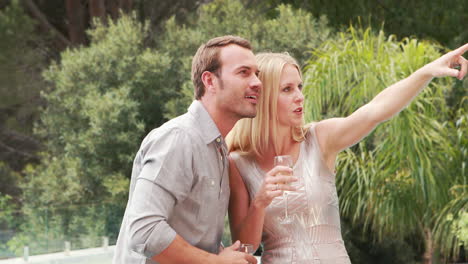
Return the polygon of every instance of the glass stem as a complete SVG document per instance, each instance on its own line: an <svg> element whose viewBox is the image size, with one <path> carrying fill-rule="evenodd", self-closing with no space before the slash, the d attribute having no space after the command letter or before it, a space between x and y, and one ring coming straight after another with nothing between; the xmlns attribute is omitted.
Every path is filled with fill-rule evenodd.
<svg viewBox="0 0 468 264"><path fill-rule="evenodd" d="M286 193L283 193L283 196L285 200L285 219L289 219L288 212L288 193L284 192Z"/></svg>

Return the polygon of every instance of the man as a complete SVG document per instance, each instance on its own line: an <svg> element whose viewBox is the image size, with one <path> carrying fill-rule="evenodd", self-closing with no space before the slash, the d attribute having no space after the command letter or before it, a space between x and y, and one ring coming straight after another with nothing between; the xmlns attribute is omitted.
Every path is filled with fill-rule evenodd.
<svg viewBox="0 0 468 264"><path fill-rule="evenodd" d="M239 241L219 252L220 245L229 198L228 168L227 151L224 138L240 118L256 116L256 104L262 85L257 77L258 71L255 57L247 40L233 36L225 36L212 39L198 49L192 63L192 78L195 88L195 99L187 113L174 119L151 131L143 141L134 161L130 186L129 199L115 250L114 264L171 263L256 263L256 259L250 255L236 251L239 246Z"/></svg>

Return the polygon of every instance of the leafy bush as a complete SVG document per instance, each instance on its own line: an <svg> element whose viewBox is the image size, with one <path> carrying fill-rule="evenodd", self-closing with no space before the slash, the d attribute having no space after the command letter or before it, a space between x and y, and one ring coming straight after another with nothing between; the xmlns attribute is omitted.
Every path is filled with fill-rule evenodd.
<svg viewBox="0 0 468 264"><path fill-rule="evenodd" d="M91 39L91 46L70 49L62 53L60 63L53 63L43 75L51 86L42 94L48 106L42 110L40 121L36 128L36 133L46 140L47 152L42 154L42 164L35 166L29 166L25 171L26 179L22 185L24 200L23 211L28 222L21 226L29 241L37 240L60 239L75 234L100 236L111 234L115 236L122 220L114 215L121 215L125 206L132 161L147 127L154 127L162 122L162 106L170 94L162 82L171 61L165 54L145 47L144 42L148 32L148 27L137 22L134 17L124 17L115 22L110 21L108 26L97 24L95 28L89 32ZM80 211L76 211L76 206L85 207ZM80 227L96 227L92 229ZM44 238L46 229L48 234Z"/></svg>
<svg viewBox="0 0 468 264"><path fill-rule="evenodd" d="M374 233L377 240L381 241L390 236L402 240L418 236L423 249L426 242L433 242L447 256L451 254L450 249L456 249L456 236L450 236L454 240L450 241L439 238L433 241L433 234L437 232L435 215L450 202L449 191L451 187L464 182L466 176L452 169L451 164L458 168L454 150L458 148L458 143L449 137L453 132L450 127L451 120L445 97L453 87L454 79L445 78L434 81L404 110L396 117L381 125L362 142L339 155L337 185L340 195L340 208L343 215L355 225L363 225L363 230L369 230ZM311 121L332 117L347 116L366 103L386 87L404 78L425 64L440 56L439 51L440 47L429 42L406 39L400 42L395 40L394 36L386 37L383 32L376 34L369 30L357 30L351 27L347 33L342 33L340 39L327 42L321 48L314 52L315 58L311 59L306 67L304 92L308 101L305 106L306 118Z"/></svg>
<svg viewBox="0 0 468 264"><path fill-rule="evenodd" d="M166 118L172 118L185 112L187 107L193 99L193 87L190 79L191 59L200 45L213 37L225 35L237 35L250 40L255 52L267 51L276 52L287 52L296 57L301 64L310 56L309 50L317 47L324 41L334 37L325 17L318 19L313 18L309 13L294 9L289 6L281 5L277 8L278 16L269 19L266 15L255 9L246 9L240 1L216 0L211 3L201 7L197 16L193 17L188 25L178 25L174 17L168 20L165 26L165 33L157 40L158 49L168 54L173 60L170 71L173 76L178 76L168 81L173 89L181 89L178 96L167 103L165 114Z"/></svg>

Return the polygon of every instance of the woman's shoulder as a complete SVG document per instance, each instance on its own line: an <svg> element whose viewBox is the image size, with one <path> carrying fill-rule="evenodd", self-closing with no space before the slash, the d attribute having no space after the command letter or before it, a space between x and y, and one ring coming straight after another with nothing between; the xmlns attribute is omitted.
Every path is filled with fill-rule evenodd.
<svg viewBox="0 0 468 264"><path fill-rule="evenodd" d="M304 136L304 140L308 142L309 142L315 137L316 131L315 129L318 122L311 122L303 126Z"/></svg>
<svg viewBox="0 0 468 264"><path fill-rule="evenodd" d="M245 167L251 164L253 161L252 156L247 153L246 153L239 151L233 151L229 153L229 159L233 161L238 168Z"/></svg>
<svg viewBox="0 0 468 264"><path fill-rule="evenodd" d="M304 138L304 144L305 144L311 148L315 149L316 148L320 148L319 145L319 138L317 134L318 127L317 129L317 127L319 123L318 121L314 122L311 122L304 126L305 130L306 130Z"/></svg>
<svg viewBox="0 0 468 264"><path fill-rule="evenodd" d="M241 152L237 151L231 151L229 154L229 159L236 162L241 159L242 159L242 157Z"/></svg>
<svg viewBox="0 0 468 264"><path fill-rule="evenodd" d="M231 165L234 166L237 171L245 183L248 185L257 177L253 177L251 176L258 174L255 163L255 159L250 155L249 154L236 151L234 151L230 153L229 158L231 161Z"/></svg>

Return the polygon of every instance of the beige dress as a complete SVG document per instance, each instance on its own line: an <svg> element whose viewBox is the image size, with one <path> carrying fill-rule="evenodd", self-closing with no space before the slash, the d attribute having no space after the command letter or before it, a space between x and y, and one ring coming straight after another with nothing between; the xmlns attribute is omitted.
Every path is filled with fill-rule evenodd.
<svg viewBox="0 0 468 264"><path fill-rule="evenodd" d="M287 224L280 224L285 212L284 207L286 201L281 197L276 197L266 209L266 215L263 228L262 239L264 250L261 260L263 264L306 264L338 264L351 263L349 258L341 235L338 199L335 184L335 176L327 167L323 161L320 149L315 136L315 127L313 124L308 133L305 141L301 143L299 157L293 169L295 175L301 180L293 184L299 190L288 194L288 212L292 221ZM235 152L231 155L245 183L252 200L262 184L265 173L260 168L253 159Z"/></svg>

